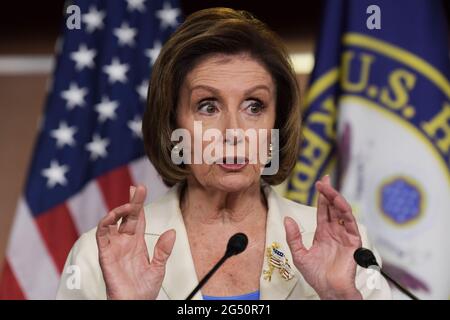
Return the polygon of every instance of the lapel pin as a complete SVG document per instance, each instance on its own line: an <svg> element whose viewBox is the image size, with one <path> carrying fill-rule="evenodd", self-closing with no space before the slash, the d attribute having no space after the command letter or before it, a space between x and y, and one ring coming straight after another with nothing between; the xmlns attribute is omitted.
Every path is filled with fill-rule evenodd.
<svg viewBox="0 0 450 320"><path fill-rule="evenodd" d="M280 248L280 244L274 241L271 246L266 249L267 262L268 266L268 270L264 270L263 275L264 273L264 280L271 281L272 275L275 270L278 270L282 278L286 280L289 280L293 278L293 272L288 262L287 258Z"/></svg>

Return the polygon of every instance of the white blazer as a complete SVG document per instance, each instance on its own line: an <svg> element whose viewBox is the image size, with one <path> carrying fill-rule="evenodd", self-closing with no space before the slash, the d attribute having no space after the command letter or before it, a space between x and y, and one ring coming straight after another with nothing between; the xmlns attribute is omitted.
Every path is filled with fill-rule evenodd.
<svg viewBox="0 0 450 320"><path fill-rule="evenodd" d="M260 296L261 300L306 299L319 299L317 293L305 281L299 271L295 268L289 248L286 242L283 220L285 216L290 216L299 224L304 244L308 248L312 245L316 224L316 208L302 205L284 198L277 194L271 186L263 183L263 188L268 204L268 211L266 233L266 248L270 248L273 243L278 243L280 251L284 253L292 269L294 276L287 281L277 269L273 272L270 281L264 275L264 271L269 270L269 256L265 255L260 281ZM170 189L162 198L145 206L146 225L145 236L150 259L153 255L154 246L158 238L163 232L172 228L176 230L176 241L172 252L167 262L165 277L157 299L173 299L182 300L186 298L199 281L196 274L185 227L179 205L179 184ZM106 299L105 285L99 262L97 246L94 228L81 236L74 245L69 254L62 275L57 293L57 299ZM392 299L391 292L385 279L380 277L375 271L358 267L355 282L364 299ZM374 250L369 243L365 229L362 225L358 225L364 247ZM201 301L202 296L200 290L193 298ZM375 252L378 261L381 261L379 255Z"/></svg>

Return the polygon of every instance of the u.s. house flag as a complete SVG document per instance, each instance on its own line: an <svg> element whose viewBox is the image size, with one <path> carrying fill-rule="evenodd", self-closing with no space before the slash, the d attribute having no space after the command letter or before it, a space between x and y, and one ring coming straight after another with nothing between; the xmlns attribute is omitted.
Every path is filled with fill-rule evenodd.
<svg viewBox="0 0 450 320"><path fill-rule="evenodd" d="M325 2L322 28L316 56L316 63L307 97L303 128L303 145L294 174L290 181L287 194L291 199L308 204L315 204L314 182L326 173L334 171L338 188L351 203L356 215L368 228L369 234L384 259L384 267L393 277L420 297L446 299L450 296L450 172L450 67L448 41L448 26L442 1L423 0L369 1L363 0L331 1Z"/></svg>
<svg viewBox="0 0 450 320"><path fill-rule="evenodd" d="M68 252L80 234L95 226L101 217L113 208L128 201L129 185L139 183L147 184L149 192L149 201L163 193L165 188L152 166L144 156L141 128L141 116L144 109L151 68L157 57L162 44L177 26L181 19L181 14L177 1L165 0L81 0L68 2L67 6L74 5L80 9L81 29L69 29L65 21L56 61L53 78L24 191L18 205L7 249L7 256L0 282L0 299L53 299Z"/></svg>

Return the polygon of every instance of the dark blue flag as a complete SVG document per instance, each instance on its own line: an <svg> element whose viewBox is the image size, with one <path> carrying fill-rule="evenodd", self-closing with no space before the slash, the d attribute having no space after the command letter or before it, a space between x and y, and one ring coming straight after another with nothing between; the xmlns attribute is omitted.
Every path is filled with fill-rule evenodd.
<svg viewBox="0 0 450 320"><path fill-rule="evenodd" d="M351 204L355 215L368 227L370 235L384 258L385 266L405 285L424 298L448 298L450 293L450 275L447 267L450 262L450 253L446 246L450 240L448 230L450 226L450 156L450 67L448 41L448 28L443 3L437 0L411 0L381 1L349 0L345 1L326 1L316 56L316 62L306 100L303 123L303 141L295 172L290 180L287 194L291 199L308 204L316 203L315 181L327 173L331 173L335 185Z"/></svg>

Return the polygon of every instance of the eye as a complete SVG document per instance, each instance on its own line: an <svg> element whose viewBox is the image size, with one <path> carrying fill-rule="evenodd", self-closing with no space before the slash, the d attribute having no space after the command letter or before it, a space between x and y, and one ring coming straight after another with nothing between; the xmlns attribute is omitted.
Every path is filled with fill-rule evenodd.
<svg viewBox="0 0 450 320"><path fill-rule="evenodd" d="M197 109L200 113L208 115L211 115L219 111L218 110L217 102L212 100L203 100L199 103L198 104Z"/></svg>
<svg viewBox="0 0 450 320"><path fill-rule="evenodd" d="M246 101L245 111L249 114L252 115L257 115L261 114L265 106L264 105L259 99L253 99Z"/></svg>

